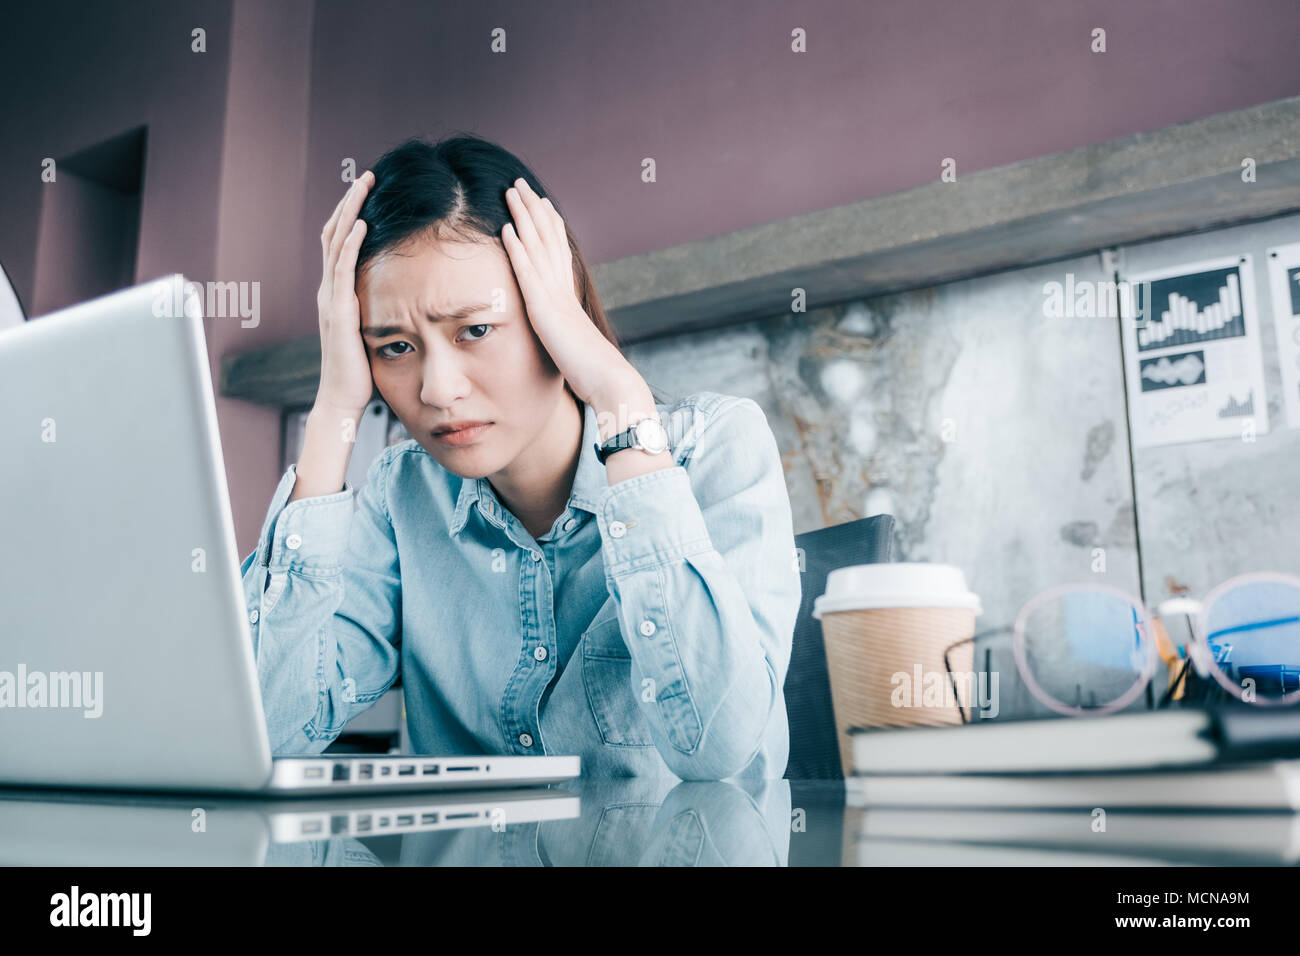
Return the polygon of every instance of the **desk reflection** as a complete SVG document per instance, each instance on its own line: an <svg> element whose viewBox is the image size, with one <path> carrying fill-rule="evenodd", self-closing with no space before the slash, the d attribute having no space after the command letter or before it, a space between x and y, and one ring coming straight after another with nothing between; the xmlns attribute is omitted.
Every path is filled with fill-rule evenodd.
<svg viewBox="0 0 1300 956"><path fill-rule="evenodd" d="M792 825L791 793L789 781L687 782L625 778L573 780L547 787L398 795L378 794L291 800L154 794L126 794L14 789L0 790L0 865L348 866L788 866ZM838 821L843 803L832 811Z"/></svg>
<svg viewBox="0 0 1300 956"><path fill-rule="evenodd" d="M554 788L579 796L583 811L574 818L527 823L498 832L482 829L410 834L402 839L399 862L404 866L786 866L788 861L791 811L789 781L767 780L739 785L723 782L679 782L627 778L571 781Z"/></svg>
<svg viewBox="0 0 1300 956"><path fill-rule="evenodd" d="M633 779L578 779L548 787L281 800L0 789L0 865L129 866L1026 866L1293 865L1300 863L1300 815L1285 813L1208 813L1112 808L1099 832L1092 809L859 807L840 786L818 781L687 782Z"/></svg>

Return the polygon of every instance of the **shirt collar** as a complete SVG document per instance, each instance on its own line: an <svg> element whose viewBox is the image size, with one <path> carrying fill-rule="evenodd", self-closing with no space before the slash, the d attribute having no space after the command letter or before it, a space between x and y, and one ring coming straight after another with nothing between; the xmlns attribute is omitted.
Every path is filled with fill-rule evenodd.
<svg viewBox="0 0 1300 956"><path fill-rule="evenodd" d="M596 457L595 448L599 441L599 428L595 411L585 402L582 406L584 419L579 460L568 504L595 515L599 496L608 485L605 467ZM505 511L486 478L462 479L449 530L449 536L458 536L466 525L471 505L476 505L486 519L500 526L504 525Z"/></svg>

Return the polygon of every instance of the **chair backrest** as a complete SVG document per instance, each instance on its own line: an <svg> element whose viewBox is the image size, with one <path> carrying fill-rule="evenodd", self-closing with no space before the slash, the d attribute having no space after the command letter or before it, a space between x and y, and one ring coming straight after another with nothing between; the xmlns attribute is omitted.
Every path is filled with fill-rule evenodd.
<svg viewBox="0 0 1300 956"><path fill-rule="evenodd" d="M812 615L814 600L824 592L829 571L848 565L890 562L894 522L891 515L879 515L796 535L795 545L803 551L802 598L793 638L792 654L784 689L790 732L790 754L785 777L791 779L843 779L821 625Z"/></svg>

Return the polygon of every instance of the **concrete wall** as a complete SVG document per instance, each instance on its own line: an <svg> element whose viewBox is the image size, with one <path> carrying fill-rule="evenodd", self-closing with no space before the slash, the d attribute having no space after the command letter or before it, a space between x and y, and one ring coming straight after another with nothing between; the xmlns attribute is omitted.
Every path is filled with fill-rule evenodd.
<svg viewBox="0 0 1300 956"><path fill-rule="evenodd" d="M1152 604L1182 592L1198 598L1232 576L1251 571L1279 571L1300 574L1300 429L1287 428L1265 250L1270 246L1300 242L1300 216L1286 216L1255 224L1134 246L1125 251L1127 267L1132 273L1247 253L1253 260L1255 295L1261 318L1263 364L1270 430L1251 441L1229 439L1141 448L1135 454L1142 559L1148 599Z"/></svg>
<svg viewBox="0 0 1300 956"><path fill-rule="evenodd" d="M1070 581L1102 582L1137 593L1137 565L1119 340L1115 321L1045 318L1043 285L1073 272L1077 281L1103 279L1099 258L1093 256L848 304L803 315L783 315L715 332L676 337L628 348L629 356L652 384L678 393L704 388L753 396L765 410L783 453L797 533L882 512L896 518L895 559L956 564L983 602L978 631L1011 623L1022 604L1043 588ZM1016 683L1008 640L980 641L994 652L1005 714L1038 708ZM1107 549L1106 573L1091 572L1093 547Z"/></svg>
<svg viewBox="0 0 1300 956"><path fill-rule="evenodd" d="M1107 584L1143 598L1152 606L1182 590L1199 597L1234 575L1263 569L1300 575L1300 495L1300 429L1286 428L1264 249L1300 239L1300 215L1122 249L1132 273L1241 253L1253 255L1271 428L1253 442L1223 439L1139 449L1136 458L1137 509L1132 492L1120 338L1115 317L1049 318L1044 313L1044 284L1104 280L1099 257L1090 256L850 304L632 346L627 353L651 383L674 393L706 389L749 395L764 407L783 453L797 533L882 512L896 516L896 559L957 564L984 604L978 631L1012 624L1022 604L1044 589L1067 583ZM980 640L1000 675L1003 716L1048 712L1020 686L1007 637ZM1146 594L1139 583L1137 543L1139 532ZM1104 549L1105 571L1097 571L1096 548Z"/></svg>

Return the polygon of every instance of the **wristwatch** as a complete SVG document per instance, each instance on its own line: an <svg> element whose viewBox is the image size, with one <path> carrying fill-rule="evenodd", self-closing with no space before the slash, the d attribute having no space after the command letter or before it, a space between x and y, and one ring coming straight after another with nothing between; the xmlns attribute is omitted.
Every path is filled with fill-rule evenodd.
<svg viewBox="0 0 1300 956"><path fill-rule="evenodd" d="M595 445L597 458L603 465L609 456L620 450L634 448L653 455L667 450L669 444L666 430L658 418L648 417L636 423L631 427L601 443Z"/></svg>

